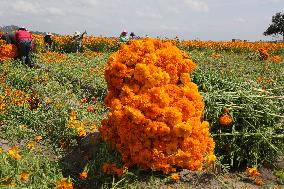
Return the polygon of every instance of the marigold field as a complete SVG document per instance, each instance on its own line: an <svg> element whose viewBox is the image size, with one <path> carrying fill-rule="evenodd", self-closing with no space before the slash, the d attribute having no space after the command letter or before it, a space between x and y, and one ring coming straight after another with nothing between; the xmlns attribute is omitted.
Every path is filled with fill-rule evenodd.
<svg viewBox="0 0 284 189"><path fill-rule="evenodd" d="M83 53L73 53L74 47L71 36L53 36L54 44L53 51L46 52L42 35L33 35L35 46L32 53L33 67L29 68L16 59L18 47L0 42L0 188L56 188L61 189L88 188L264 188L279 189L284 187L284 43L260 42L226 42L161 40L148 38L132 41L128 44L122 44L115 38L88 36L83 39Z"/></svg>

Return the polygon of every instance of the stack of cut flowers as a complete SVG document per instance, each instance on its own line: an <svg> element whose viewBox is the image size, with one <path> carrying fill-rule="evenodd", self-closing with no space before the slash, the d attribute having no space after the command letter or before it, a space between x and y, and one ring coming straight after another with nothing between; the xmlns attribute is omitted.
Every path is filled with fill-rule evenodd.
<svg viewBox="0 0 284 189"><path fill-rule="evenodd" d="M108 94L105 100L106 105L111 109L107 119L102 121L102 125L99 129L104 140L114 146L120 153L125 166L130 167L136 165L141 168L146 170L151 169L157 171L162 171L166 174L176 171L176 168L184 168L192 170L199 170L213 163L216 158L213 153L214 147L214 142L209 132L209 123L203 120L204 103L195 83L191 82L190 73L195 69L195 65L188 54L174 46L168 42L164 42L154 39L146 39L142 40L134 40L128 45L122 45L120 49L111 55L108 62L108 67L105 73L105 77L108 84Z"/></svg>
<svg viewBox="0 0 284 189"><path fill-rule="evenodd" d="M15 45L9 44L5 44L1 46L0 47L0 61L4 61L12 59L16 57L17 57L17 47Z"/></svg>

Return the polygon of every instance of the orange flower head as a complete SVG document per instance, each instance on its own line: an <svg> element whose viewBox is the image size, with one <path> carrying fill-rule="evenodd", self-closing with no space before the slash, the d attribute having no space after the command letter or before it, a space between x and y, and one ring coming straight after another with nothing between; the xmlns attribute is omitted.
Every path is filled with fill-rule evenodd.
<svg viewBox="0 0 284 189"><path fill-rule="evenodd" d="M58 180L57 183L57 189L73 189L74 187L73 188L73 183L66 178L62 178L62 180Z"/></svg>
<svg viewBox="0 0 284 189"><path fill-rule="evenodd" d="M85 171L81 172L79 175L81 180L85 180L88 176L88 173Z"/></svg>
<svg viewBox="0 0 284 189"><path fill-rule="evenodd" d="M261 179L256 179L255 181L256 185L260 185L260 186L265 184L265 182Z"/></svg>
<svg viewBox="0 0 284 189"><path fill-rule="evenodd" d="M211 155L208 155L208 164L213 164L215 162L216 158L217 157L213 154L209 154Z"/></svg>
<svg viewBox="0 0 284 189"><path fill-rule="evenodd" d="M171 175L171 180L175 182L176 182L180 180L180 175L177 173L175 173Z"/></svg>
<svg viewBox="0 0 284 189"><path fill-rule="evenodd" d="M87 98L83 98L81 101L81 103L86 103L87 102Z"/></svg>
<svg viewBox="0 0 284 189"><path fill-rule="evenodd" d="M27 145L27 147L30 151L31 150L35 149L35 143L36 145L35 141L31 141L33 142L29 142Z"/></svg>
<svg viewBox="0 0 284 189"><path fill-rule="evenodd" d="M274 63L278 63L282 62L282 58L279 56L272 56L272 59Z"/></svg>
<svg viewBox="0 0 284 189"><path fill-rule="evenodd" d="M81 137L85 137L87 134L84 128L85 127L81 127L81 126L77 128L77 132L80 138Z"/></svg>
<svg viewBox="0 0 284 189"><path fill-rule="evenodd" d="M246 169L246 173L250 176L255 178L261 175L259 171L258 172L257 168L253 167L252 168L248 168Z"/></svg>
<svg viewBox="0 0 284 189"><path fill-rule="evenodd" d="M228 114L226 114L222 115L219 119L219 121L220 125L224 126L228 126L232 124L233 122L233 121L232 117Z"/></svg>
<svg viewBox="0 0 284 189"><path fill-rule="evenodd" d="M215 58L219 58L221 55L217 53L213 53L212 52L211 57Z"/></svg>
<svg viewBox="0 0 284 189"><path fill-rule="evenodd" d="M19 147L14 146L10 148L9 148L7 152L7 154L8 154L13 158L16 160L20 160L22 158L19 153L18 148Z"/></svg>
<svg viewBox="0 0 284 189"><path fill-rule="evenodd" d="M40 136L36 136L34 140L37 142L38 142L43 138Z"/></svg>
<svg viewBox="0 0 284 189"><path fill-rule="evenodd" d="M27 171L23 171L20 175L20 179L23 183L24 182L28 181L29 177L29 173Z"/></svg>

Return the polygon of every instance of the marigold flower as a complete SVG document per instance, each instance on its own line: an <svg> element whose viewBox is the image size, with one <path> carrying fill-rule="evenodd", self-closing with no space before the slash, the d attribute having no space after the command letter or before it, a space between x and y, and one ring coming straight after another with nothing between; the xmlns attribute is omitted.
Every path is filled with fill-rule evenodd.
<svg viewBox="0 0 284 189"><path fill-rule="evenodd" d="M256 185L264 185L266 183L261 179L256 179L255 181Z"/></svg>
<svg viewBox="0 0 284 189"><path fill-rule="evenodd" d="M27 171L23 171L20 175L20 179L23 183L24 182L28 181L29 177L29 173Z"/></svg>
<svg viewBox="0 0 284 189"><path fill-rule="evenodd" d="M35 147L35 141L31 141L33 142L29 142L27 145L27 147L29 150L33 150Z"/></svg>
<svg viewBox="0 0 284 189"><path fill-rule="evenodd" d="M89 127L91 131L92 132L96 132L97 126L96 125L96 121L93 121L93 122Z"/></svg>
<svg viewBox="0 0 284 189"><path fill-rule="evenodd" d="M85 171L81 172L79 175L81 180L85 180L88 176L88 173Z"/></svg>
<svg viewBox="0 0 284 189"><path fill-rule="evenodd" d="M272 59L274 63L278 63L282 62L282 58L279 56L272 56Z"/></svg>
<svg viewBox="0 0 284 189"><path fill-rule="evenodd" d="M95 111L95 108L91 106L88 106L87 109L88 112L92 112Z"/></svg>
<svg viewBox="0 0 284 189"><path fill-rule="evenodd" d="M262 83L264 79L262 76L260 76L256 78L257 83Z"/></svg>
<svg viewBox="0 0 284 189"><path fill-rule="evenodd" d="M211 155L208 155L208 163L209 165L215 162L216 158L217 157L213 154L209 154Z"/></svg>
<svg viewBox="0 0 284 189"><path fill-rule="evenodd" d="M267 49L260 48L259 50L258 48L258 50L260 54L261 60L267 60L269 56L269 54L267 50Z"/></svg>
<svg viewBox="0 0 284 189"><path fill-rule="evenodd" d="M81 103L86 103L87 102L87 98L83 98L81 101Z"/></svg>
<svg viewBox="0 0 284 189"><path fill-rule="evenodd" d="M180 180L180 175L177 173L175 173L171 175L171 180L175 182L176 182Z"/></svg>
<svg viewBox="0 0 284 189"><path fill-rule="evenodd" d="M81 126L77 128L77 130L79 137L85 137L87 134L84 128L84 127Z"/></svg>
<svg viewBox="0 0 284 189"><path fill-rule="evenodd" d="M220 125L225 126L227 126L233 123L233 121L232 117L228 114L226 114L222 115L219 119L219 121Z"/></svg>
<svg viewBox="0 0 284 189"><path fill-rule="evenodd" d="M73 189L73 183L66 178L62 178L62 180L58 180L57 183L57 189Z"/></svg>
<svg viewBox="0 0 284 189"><path fill-rule="evenodd" d="M8 154L13 158L16 160L20 160L22 158L19 153L18 151L18 147L14 146L10 148L9 148L7 152L7 154Z"/></svg>
<svg viewBox="0 0 284 189"><path fill-rule="evenodd" d="M222 55L217 53L213 53L212 52L211 57L216 58L218 58Z"/></svg>
<svg viewBox="0 0 284 189"><path fill-rule="evenodd" d="M260 172L258 172L257 168L254 167L250 168L249 167L246 169L246 173L250 176L255 178L261 175Z"/></svg>
<svg viewBox="0 0 284 189"><path fill-rule="evenodd" d="M23 124L22 124L18 126L20 127L18 128L23 129L27 129L27 126Z"/></svg>
<svg viewBox="0 0 284 189"><path fill-rule="evenodd" d="M40 136L35 136L35 139L33 139L37 142L41 140L43 138Z"/></svg>

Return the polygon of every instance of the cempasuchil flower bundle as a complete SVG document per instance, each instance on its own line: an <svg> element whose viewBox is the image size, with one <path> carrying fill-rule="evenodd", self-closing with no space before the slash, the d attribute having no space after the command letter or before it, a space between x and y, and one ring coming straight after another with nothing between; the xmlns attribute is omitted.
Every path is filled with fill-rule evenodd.
<svg viewBox="0 0 284 189"><path fill-rule="evenodd" d="M121 153L123 161L126 167L137 165L141 168L162 171L166 174L171 172L175 172L177 167L193 170L199 170L205 165L211 164L215 159L213 152L214 146L214 142L209 132L209 123L202 120L204 108L204 103L198 89L197 85L190 81L190 73L195 69L195 65L188 54L169 43L153 39L147 39L143 40L134 40L128 45L122 45L120 49L111 55L108 62L108 67L105 73L105 77L108 84L108 94L105 100L106 105L111 109L107 119L102 121L102 126L99 130L103 138L106 142L110 143Z"/></svg>
<svg viewBox="0 0 284 189"><path fill-rule="evenodd" d="M15 45L9 44L5 44L1 46L0 47L0 61L3 61L15 58L16 56L17 58L17 47Z"/></svg>

